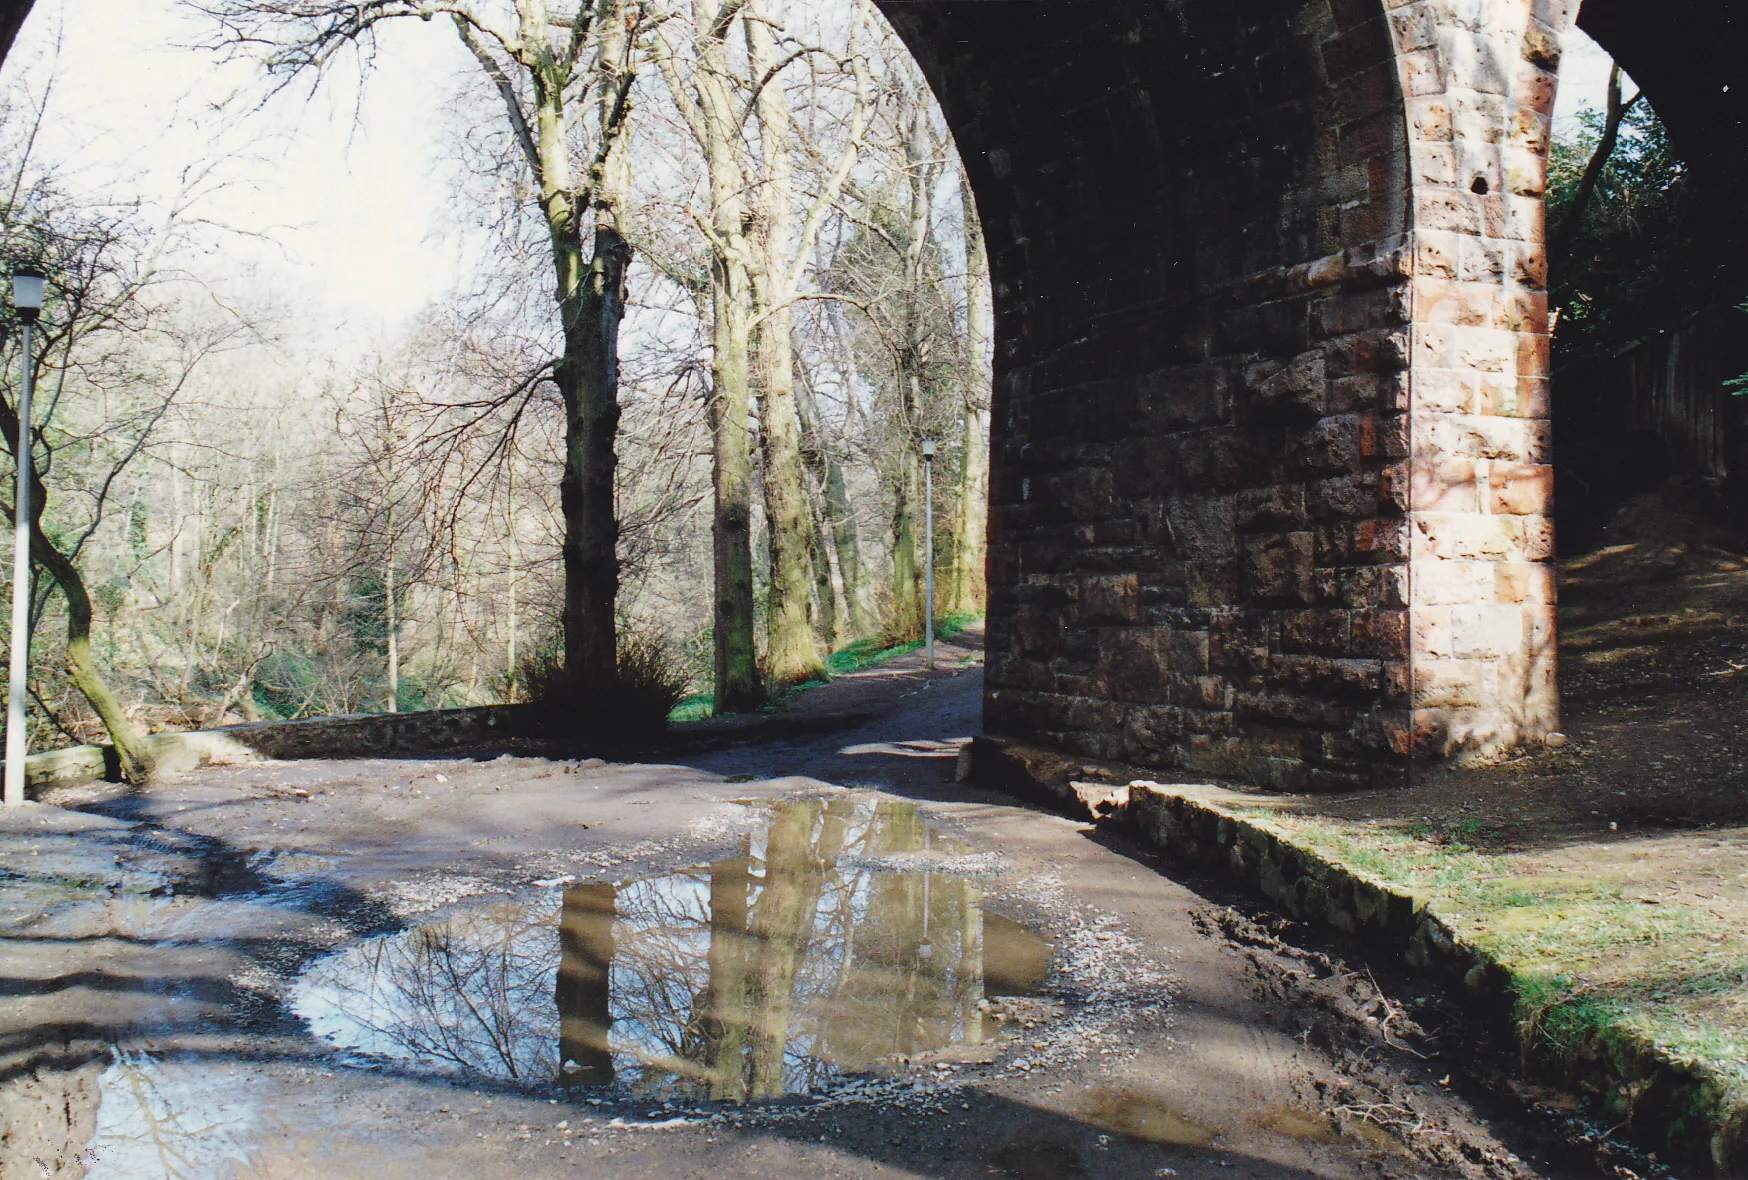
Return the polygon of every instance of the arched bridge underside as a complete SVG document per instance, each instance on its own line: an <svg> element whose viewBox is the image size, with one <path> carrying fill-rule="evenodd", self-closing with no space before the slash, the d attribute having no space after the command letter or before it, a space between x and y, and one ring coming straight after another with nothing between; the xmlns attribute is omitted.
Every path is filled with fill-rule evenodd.
<svg viewBox="0 0 1748 1180"><path fill-rule="evenodd" d="M882 0L939 95L971 174L990 244L998 344L993 412L986 729L1095 757L1235 776L1287 789L1338 789L1399 779L1412 756L1495 752L1542 736L1557 726L1546 268L1542 195L1562 34L1576 21L1642 84L1710 198L1718 251L1742 260L1741 195L1748 173L1748 17L1736 0L1451 0ZM0 0L0 55L32 4Z"/></svg>
<svg viewBox="0 0 1748 1180"><path fill-rule="evenodd" d="M1726 0L1524 0L1113 0L1107 3L957 1L883 5L935 85L971 172L990 246L999 342L993 411L986 730L1094 757L1242 777L1283 789L1331 790L1398 780L1412 755L1488 754L1540 738L1557 727L1546 269L1542 196L1562 35L1576 19L1639 80L1720 205L1720 251L1743 176L1748 21Z"/></svg>

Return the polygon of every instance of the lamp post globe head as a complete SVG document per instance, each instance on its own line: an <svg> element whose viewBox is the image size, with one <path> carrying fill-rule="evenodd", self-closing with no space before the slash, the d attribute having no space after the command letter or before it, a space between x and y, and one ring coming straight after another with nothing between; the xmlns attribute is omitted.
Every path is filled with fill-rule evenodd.
<svg viewBox="0 0 1748 1180"><path fill-rule="evenodd" d="M40 269L30 266L15 267L12 273L13 300L15 309L21 318L28 323L34 323L40 314L45 293L46 277Z"/></svg>

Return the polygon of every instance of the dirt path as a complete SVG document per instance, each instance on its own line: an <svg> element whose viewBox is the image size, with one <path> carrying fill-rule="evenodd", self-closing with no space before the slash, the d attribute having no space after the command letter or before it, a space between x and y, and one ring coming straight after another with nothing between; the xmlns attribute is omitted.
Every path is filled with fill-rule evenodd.
<svg viewBox="0 0 1748 1180"><path fill-rule="evenodd" d="M1594 1164L1516 1120L1437 1056L1437 1041L1340 963L1294 948L1080 825L952 782L956 750L978 721L980 671L958 664L926 676L910 657L855 684L861 724L850 730L716 748L672 765L607 765L534 759L270 763L202 769L135 795L83 793L9 814L0 828L0 1092L5 1176L653 1177L884 1176L1134 1177L1595 1176ZM773 802L817 798L826 814L918 827L933 871L844 856L832 874L923 900L922 946L948 946L939 899L954 890L984 917L979 1036L940 1047L929 1041L807 1095L736 1106L651 1088L652 1070L621 1074L619 1089L561 1089L549 1072L512 1078L524 1027L559 1029L558 1061L589 1041L552 1014L552 964L575 990L576 902L616 881L620 921L606 937L617 987L639 937L626 915L641 881L690 881L693 897L751 854L779 860ZM448 965L488 919L510 929L526 912L552 963L530 968L534 991L491 1012L491 1068L445 1075L414 1055L368 1052L333 1018L311 1035L311 980L372 955L443 950ZM1036 986L997 996L996 931L1026 928L1050 940L1050 969ZM946 978L922 950L890 990L915 996L921 980ZM446 1002L404 990L381 1002L403 1043L409 1005ZM805 963L789 967L795 996L814 986ZM751 954L769 990L767 948L755 938ZM654 878L711 861L717 871ZM741 929L760 931L762 900ZM694 1013L722 1001L691 996Z"/></svg>

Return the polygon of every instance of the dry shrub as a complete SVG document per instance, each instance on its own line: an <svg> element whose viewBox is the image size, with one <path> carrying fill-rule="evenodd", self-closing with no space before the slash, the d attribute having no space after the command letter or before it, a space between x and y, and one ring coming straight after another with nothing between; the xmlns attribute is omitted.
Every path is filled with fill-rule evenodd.
<svg viewBox="0 0 1748 1180"><path fill-rule="evenodd" d="M621 629L615 679L604 684L569 675L561 654L535 655L524 661L521 671L524 699L534 708L538 729L547 737L619 745L644 743L660 737L666 729L668 716L687 690L689 678L684 661L673 652L664 636L645 629Z"/></svg>

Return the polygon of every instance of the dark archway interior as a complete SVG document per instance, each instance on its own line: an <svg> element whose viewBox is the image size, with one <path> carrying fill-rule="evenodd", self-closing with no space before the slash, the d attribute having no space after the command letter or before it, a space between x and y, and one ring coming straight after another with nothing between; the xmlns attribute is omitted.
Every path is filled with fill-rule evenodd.
<svg viewBox="0 0 1748 1180"><path fill-rule="evenodd" d="M1732 208L1737 216L1720 219L1720 248L1739 252L1743 249L1741 184L1748 178L1748 9L1730 0L1585 0L1577 21L1646 92L1688 163L1703 172L1717 197L1720 214Z"/></svg>
<svg viewBox="0 0 1748 1180"><path fill-rule="evenodd" d="M1604 543L1610 518L1629 498L1675 479L1724 512L1748 490L1748 403L1718 398L1720 380L1748 370L1748 319L1737 329L1729 308L1748 296L1748 227L1743 196L1748 170L1748 10L1728 0L1584 0L1577 24L1617 61L1643 92L1668 132L1673 148L1691 171L1691 239L1680 265L1695 277L1693 294L1681 306L1671 305L1652 330L1675 341L1619 340L1623 358L1557 370L1553 393L1561 550L1575 554Z"/></svg>

